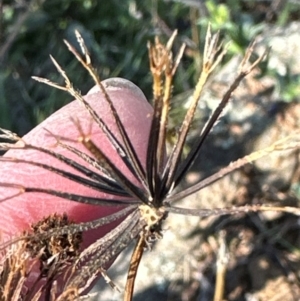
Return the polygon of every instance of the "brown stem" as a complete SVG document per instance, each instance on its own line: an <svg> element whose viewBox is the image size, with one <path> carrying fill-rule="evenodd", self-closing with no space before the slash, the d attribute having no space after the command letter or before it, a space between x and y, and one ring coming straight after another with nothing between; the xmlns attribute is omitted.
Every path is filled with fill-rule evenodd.
<svg viewBox="0 0 300 301"><path fill-rule="evenodd" d="M129 269L128 271L126 284L125 288L124 301L131 301L133 296L134 286L138 268L140 261L142 257L145 245L145 239L144 235L140 235L140 237L137 243L131 258Z"/></svg>

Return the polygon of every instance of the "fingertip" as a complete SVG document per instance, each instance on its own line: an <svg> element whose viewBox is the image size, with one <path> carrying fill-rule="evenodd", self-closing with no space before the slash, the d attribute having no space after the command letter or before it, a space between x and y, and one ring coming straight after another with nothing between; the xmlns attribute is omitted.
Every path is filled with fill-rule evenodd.
<svg viewBox="0 0 300 301"><path fill-rule="evenodd" d="M146 101L148 101L147 100L144 94L140 88L129 80L117 77L113 78L110 78L102 81L104 88L108 91L128 90L137 97ZM90 89L87 94L87 95L92 94L99 92L100 88L96 85Z"/></svg>

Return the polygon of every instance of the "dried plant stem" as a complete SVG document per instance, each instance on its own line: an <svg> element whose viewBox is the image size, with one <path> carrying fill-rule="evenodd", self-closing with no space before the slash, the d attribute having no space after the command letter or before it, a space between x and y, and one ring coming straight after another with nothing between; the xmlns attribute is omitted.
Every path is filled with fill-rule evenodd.
<svg viewBox="0 0 300 301"><path fill-rule="evenodd" d="M218 40L219 36L218 34L212 36L210 27L208 27L206 38L205 45L202 70L197 84L194 91L192 103L187 111L179 131L178 141L177 141L165 167L163 177L163 182L165 182L166 187L169 191L174 184L173 182L176 174L175 172L180 162L183 148L195 113L196 108L198 103L204 86L208 78L211 73L220 62L226 52L226 48L220 52L222 45Z"/></svg>
<svg viewBox="0 0 300 301"><path fill-rule="evenodd" d="M143 253L146 244L144 235L140 235L140 236L136 245L133 253L131 257L129 268L127 276L127 279L125 288L124 301L131 301L133 296L135 280L137 275L138 267L140 263Z"/></svg>
<svg viewBox="0 0 300 301"><path fill-rule="evenodd" d="M78 137L65 137L55 136L58 145L77 156L73 159L39 145L31 145L9 131L0 129L0 138L12 143L0 143L0 150L21 149L30 149L49 156L65 166L65 169L28 159L2 157L0 162L28 164L56 174L63 178L97 191L109 194L113 197L108 199L79 194L76 189L71 192L55 190L50 187L31 187L26 184L0 182L0 187L11 189L13 195L4 196L0 201L4 201L28 192L41 193L80 203L102 206L119 206L119 211L108 216L83 223L61 226L54 226L43 233L24 234L16 240L9 241L14 246L18 241L22 244L25 240L30 242L35 254L44 254L44 247L40 247L37 241L43 239L52 246L56 246L56 237L63 234L69 235L97 228L118 220L119 224L105 235L94 242L77 255L72 257L72 264L68 266L61 256L63 252L56 253L44 262L49 272L46 284L38 287L40 278L36 279L37 288L47 295L48 301L54 299L58 289L55 285L55 280L64 273L65 277L58 300L74 300L81 297L101 273L111 286L116 287L106 273L106 268L133 240L137 239L137 243L131 259L125 290L124 301L131 301L138 268L145 247L151 247L152 242L162 237L162 225L169 213L173 213L200 217L263 211L278 211L300 215L300 208L259 205L251 205L239 207L208 209L179 208L172 206L173 202L197 192L237 169L245 165L274 152L299 148L300 142L298 131L266 148L255 152L230 164L216 173L195 183L186 189L179 185L186 175L200 151L203 143L229 101L231 96L243 78L256 67L266 54L261 55L254 63L248 62L253 51L254 43L247 50L239 71L235 79L221 99L220 103L196 138L196 141L186 158L182 154L206 80L225 54L226 48L219 41L219 34L213 35L208 27L204 51L202 71L194 91L193 98L180 127L177 140L170 152L166 152L166 136L170 107L173 78L184 51L184 45L174 60L171 49L176 33L175 31L165 46L156 37L154 45L149 44L150 67L153 79L154 108L146 153L146 167L141 163L106 87L102 83L93 66L88 51L80 34L75 32L83 54L79 54L73 46L66 42L68 48L93 78L108 106L112 120L116 125L118 133L114 134L105 121L73 85L63 68L51 57L52 61L66 82L63 86L45 79L34 77L39 81L69 93L79 101L90 115L91 120L106 137L115 151L116 155L125 165L137 181L132 181L94 141L90 131L85 132L79 120L71 119L78 132ZM24 268L13 255L6 263L13 265L19 264L16 281L5 269L3 279L6 283L6 301L17 300L12 289L19 293L24 283ZM224 281L226 270L226 250L223 238L220 244L217 273L215 297L214 301L222 300L224 293ZM29 293L27 301L39 298L34 287ZM65 142L77 142L84 146L84 152ZM8 247L5 242L0 247ZM72 240L72 247L77 240ZM41 257L34 258L41 262Z"/></svg>
<svg viewBox="0 0 300 301"><path fill-rule="evenodd" d="M277 151L281 151L299 148L300 146L300 132L299 130L286 137L277 141L271 145L263 149L254 152L229 164L229 165L223 168L216 173L202 180L198 183L188 188L181 192L176 193L169 197L168 198L169 203L179 200L192 194L210 185L233 171L238 169L247 164L271 154Z"/></svg>
<svg viewBox="0 0 300 301"><path fill-rule="evenodd" d="M228 260L225 238L225 232L221 231L219 235L219 245L217 257L216 268L216 280L214 297L213 301L221 301L223 300L225 284L225 279Z"/></svg>

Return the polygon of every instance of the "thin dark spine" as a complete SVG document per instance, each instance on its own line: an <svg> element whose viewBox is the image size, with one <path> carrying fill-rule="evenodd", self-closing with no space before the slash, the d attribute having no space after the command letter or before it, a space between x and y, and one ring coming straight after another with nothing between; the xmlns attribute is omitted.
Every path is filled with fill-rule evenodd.
<svg viewBox="0 0 300 301"><path fill-rule="evenodd" d="M96 71L91 64L90 56L88 50L85 45L83 40L78 31L75 31L76 35L80 45L83 53L85 57L85 62L77 52L75 48L73 47L66 41L65 42L68 48L90 74L101 91L104 95L104 97L108 104L113 116L124 144L125 145L124 149L126 156L128 160L128 166L134 175L139 179L141 183L143 183L144 187L147 189L145 172L132 144L122 123L118 115L111 99L109 95L103 85Z"/></svg>
<svg viewBox="0 0 300 301"><path fill-rule="evenodd" d="M236 89L239 85L242 80L264 59L266 53L265 53L257 59L251 66L246 68L245 64L249 62L244 60L243 61L241 66L241 70L236 78L233 83L226 92L223 97L220 103L213 113L205 127L200 135L198 140L189 153L187 157L184 161L179 168L174 181L176 187L179 182L183 179L188 170L191 166L196 158L199 154L202 145L208 135L212 129L214 125L219 118L223 110L228 103L232 94ZM249 52L251 55L252 45L246 51L248 59L250 57Z"/></svg>

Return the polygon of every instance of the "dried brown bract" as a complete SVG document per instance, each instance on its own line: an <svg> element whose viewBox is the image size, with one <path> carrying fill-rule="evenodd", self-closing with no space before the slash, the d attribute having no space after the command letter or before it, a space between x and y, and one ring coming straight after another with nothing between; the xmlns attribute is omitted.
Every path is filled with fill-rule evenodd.
<svg viewBox="0 0 300 301"><path fill-rule="evenodd" d="M32 258L38 258L40 262L40 269L43 276L47 276L47 274L53 265L56 265L55 269L57 273L61 267L59 269L59 265L64 266L75 261L79 254L82 241L82 232L72 233L67 233L60 235L55 235L48 237L47 235L50 230L61 228L68 225L74 224L74 222L70 221L67 215L53 214L34 224L31 227L32 232L25 232L23 235L28 238L25 239L26 249L28 251Z"/></svg>
<svg viewBox="0 0 300 301"><path fill-rule="evenodd" d="M25 245L22 241L12 245L4 252L3 250L1 255L0 270L0 300L7 301L15 301L19 300L22 294L22 290L24 286L27 276L28 267L30 264L29 256L26 251Z"/></svg>
<svg viewBox="0 0 300 301"><path fill-rule="evenodd" d="M23 300L39 300L42 295L48 300L74 300L74 296L78 296L76 287L62 293L58 290L56 280L71 267L78 257L82 240L82 233L55 235L49 237L48 232L53 229L57 230L65 226L72 224L66 215L53 214L52 216L47 217L35 224L30 226L32 231L27 231L23 233L23 238L6 249L2 255L0 269L0 300L6 301ZM29 282L28 278L32 272L37 273L37 265L40 265L40 274L33 283Z"/></svg>

